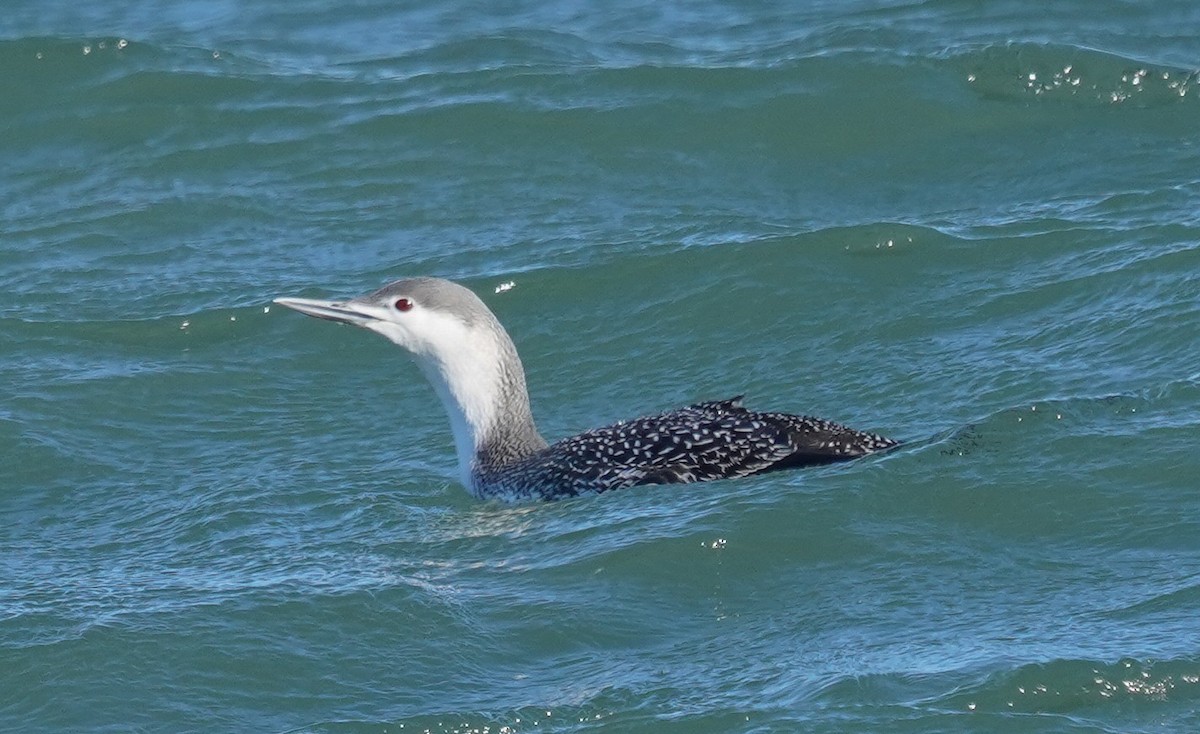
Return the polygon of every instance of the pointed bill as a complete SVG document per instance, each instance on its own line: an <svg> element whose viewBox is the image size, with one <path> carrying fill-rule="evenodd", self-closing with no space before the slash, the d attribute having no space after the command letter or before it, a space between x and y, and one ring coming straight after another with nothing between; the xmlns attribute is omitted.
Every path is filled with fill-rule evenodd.
<svg viewBox="0 0 1200 734"><path fill-rule="evenodd" d="M302 298L285 298L274 298L274 303L284 306L309 316L358 326L362 326L377 319L376 315L369 313L367 309L352 302L342 302Z"/></svg>

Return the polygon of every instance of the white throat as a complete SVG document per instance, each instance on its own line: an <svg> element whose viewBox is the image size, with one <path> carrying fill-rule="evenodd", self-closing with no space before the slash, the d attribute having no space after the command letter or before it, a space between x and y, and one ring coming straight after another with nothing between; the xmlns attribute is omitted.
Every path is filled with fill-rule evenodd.
<svg viewBox="0 0 1200 734"><path fill-rule="evenodd" d="M416 361L434 388L449 418L456 448L460 480L467 489L473 489L473 474L477 453L498 419L497 412L502 401L499 389L499 375L494 362L488 363L479 359L441 360L418 356Z"/></svg>
<svg viewBox="0 0 1200 734"><path fill-rule="evenodd" d="M520 360L507 334L481 304L482 312L473 320L427 308L416 308L399 319L379 319L366 325L409 351L434 388L450 420L458 460L459 476L464 486L473 493L479 494L476 483L479 472L518 459L546 446L534 426Z"/></svg>

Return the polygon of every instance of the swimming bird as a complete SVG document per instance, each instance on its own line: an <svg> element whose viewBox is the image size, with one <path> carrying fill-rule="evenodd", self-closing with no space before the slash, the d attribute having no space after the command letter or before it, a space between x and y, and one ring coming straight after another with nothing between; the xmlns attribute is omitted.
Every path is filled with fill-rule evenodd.
<svg viewBox="0 0 1200 734"><path fill-rule="evenodd" d="M562 498L640 485L698 482L848 460L898 445L894 440L821 419L784 413L754 412L742 407L742 397L696 404L595 429L548 444L537 431L531 410L523 366L511 338L485 303L466 287L440 278L420 277L395 281L369 294L343 301L277 297L275 303L314 317L350 324L374 331L407 350L439 395L452 425L461 482L476 498L512 501Z"/></svg>

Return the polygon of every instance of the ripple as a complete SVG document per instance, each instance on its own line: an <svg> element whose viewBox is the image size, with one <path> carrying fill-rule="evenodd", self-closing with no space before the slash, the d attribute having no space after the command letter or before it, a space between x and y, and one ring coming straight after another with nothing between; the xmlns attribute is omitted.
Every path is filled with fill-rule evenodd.
<svg viewBox="0 0 1200 734"><path fill-rule="evenodd" d="M1188 658L1161 660L1126 658L1115 662L1068 659L1026 665L991 675L982 683L939 699L938 703L956 709L982 713L991 712L1041 713L1048 712L1090 714L1100 715L1104 709L1118 710L1123 704L1156 705L1192 705L1200 699L1200 661Z"/></svg>
<svg viewBox="0 0 1200 734"><path fill-rule="evenodd" d="M970 87L984 98L1010 102L1058 103L1081 107L1127 106L1139 108L1153 108L1183 102L1194 104L1195 90L1200 81L1200 70L1190 70L1140 62L1134 59L1083 47L1018 43L986 47L958 54L951 60Z"/></svg>

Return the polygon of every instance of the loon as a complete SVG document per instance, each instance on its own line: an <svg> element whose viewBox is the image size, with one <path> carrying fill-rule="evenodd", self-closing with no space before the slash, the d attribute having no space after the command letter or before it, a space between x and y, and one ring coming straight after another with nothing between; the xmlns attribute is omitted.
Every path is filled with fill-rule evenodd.
<svg viewBox="0 0 1200 734"><path fill-rule="evenodd" d="M273 302L307 315L366 328L380 334L408 351L435 389L448 414L452 426L462 484L477 498L507 501L550 500L640 485L699 482L849 460L898 445L897 441L816 418L783 413L755 412L742 407L742 397L696 404L595 429L548 444L539 433L532 416L523 367L511 338L492 312L471 290L446 279L420 277L395 281L369 294L345 301L279 297Z"/></svg>

